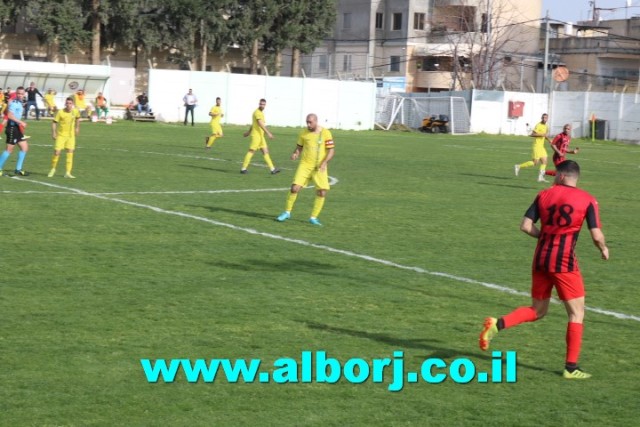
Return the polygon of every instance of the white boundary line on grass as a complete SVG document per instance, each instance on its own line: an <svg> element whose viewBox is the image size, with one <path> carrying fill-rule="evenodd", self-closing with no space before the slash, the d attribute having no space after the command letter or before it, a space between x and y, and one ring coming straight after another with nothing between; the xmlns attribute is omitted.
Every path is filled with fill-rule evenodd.
<svg viewBox="0 0 640 427"><path fill-rule="evenodd" d="M158 207L111 197L96 193L91 193L78 189L30 179L18 178L12 178L21 180L75 193L81 195L141 208L150 210L157 213L176 216L199 221L251 234L322 250L360 259L387 266L448 279L465 283L479 285L491 289L506 293L528 297L531 294L503 286L442 272L429 271L420 267L407 266L379 258L346 250L334 248L329 246L312 243L304 240L291 238L270 233L263 232L250 228L242 227L182 212L163 209ZM624 320L632 320L640 322L640 316L635 316L594 307L586 307L586 310Z"/></svg>

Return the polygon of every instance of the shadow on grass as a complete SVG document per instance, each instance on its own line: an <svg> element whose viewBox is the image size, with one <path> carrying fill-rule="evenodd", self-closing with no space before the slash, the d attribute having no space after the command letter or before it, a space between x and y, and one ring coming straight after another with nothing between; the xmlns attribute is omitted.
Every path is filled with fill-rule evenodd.
<svg viewBox="0 0 640 427"><path fill-rule="evenodd" d="M297 259L290 259L274 262L268 261L261 259L247 260L242 263L235 263L220 261L211 262L215 265L224 268L245 271L249 270L254 271L259 271L278 272L278 273L295 271L322 275L326 275L328 271L336 269L336 266L326 263L322 263L311 260Z"/></svg>
<svg viewBox="0 0 640 427"><path fill-rule="evenodd" d="M401 349L407 348L430 351L431 352L420 360L425 360L429 358L451 359L459 357L469 357L469 352L461 352L455 349L445 347L438 344L442 341L436 339L428 340L424 338L416 339L415 338L409 339L395 337L387 334L364 331L339 327L313 322L301 320L296 321L305 324L308 328L360 338L368 339L386 344ZM536 371L558 374L559 370L552 370L533 365L525 364L519 362L517 367L522 367ZM486 353L473 353L473 358L488 360L493 360L490 352Z"/></svg>
<svg viewBox="0 0 640 427"><path fill-rule="evenodd" d="M501 180L509 180L513 179L512 177L498 176L482 174L465 173L461 173L458 175L473 177L485 178L489 178Z"/></svg>
<svg viewBox="0 0 640 427"><path fill-rule="evenodd" d="M263 214L256 212L225 208L220 207L216 206L202 206L190 205L190 207L198 208L202 209L206 209L212 212L223 212L230 213L236 215L240 215L252 218L258 218L271 220L275 221L276 215L271 215Z"/></svg>
<svg viewBox="0 0 640 427"><path fill-rule="evenodd" d="M200 166L183 164L179 166L186 168L197 169L214 172L218 172L230 174L235 173L239 174L239 170L224 169L218 168ZM206 176L202 178L206 179ZM229 161L227 160L222 160L225 161Z"/></svg>
<svg viewBox="0 0 640 427"><path fill-rule="evenodd" d="M531 190L537 188L532 184L529 186L521 185L507 184L503 184L491 182L484 182L476 181L475 184L495 186L502 187ZM510 181L514 179L513 177L498 176L482 174L460 173L460 175L478 178L489 178L497 180L506 181Z"/></svg>

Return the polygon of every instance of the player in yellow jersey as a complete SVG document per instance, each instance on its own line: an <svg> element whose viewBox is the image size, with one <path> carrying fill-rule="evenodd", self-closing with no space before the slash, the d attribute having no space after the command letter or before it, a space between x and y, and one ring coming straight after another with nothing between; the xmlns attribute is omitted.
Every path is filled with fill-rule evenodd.
<svg viewBox="0 0 640 427"><path fill-rule="evenodd" d="M0 89L0 114L4 114L5 111L7 107L7 103L5 99L5 95L1 88Z"/></svg>
<svg viewBox="0 0 640 427"><path fill-rule="evenodd" d="M267 128L263 111L266 105L266 99L260 99L258 109L255 110L252 117L252 124L250 129L243 134L244 137L251 136L251 141L249 149L245 156L241 170L242 175L248 173L247 169L252 158L256 150L260 149L263 153L264 159L270 169L271 174L277 174L281 170L275 167L270 157L268 148L265 137L265 133L271 139L273 139L273 135Z"/></svg>
<svg viewBox="0 0 640 427"><path fill-rule="evenodd" d="M548 137L548 127L547 123L548 119L548 114L543 114L539 123L534 128L529 136L535 138L532 147L532 160L519 164L515 164L514 169L515 175L518 176L520 169L535 166L539 164L538 182L547 182L545 178L544 179L547 162L547 152L545 148L545 139L551 143L551 141Z"/></svg>
<svg viewBox="0 0 640 427"><path fill-rule="evenodd" d="M73 99L75 106L81 114L86 112L86 117L89 118L91 117L91 106L86 102L84 90L80 89L75 94Z"/></svg>
<svg viewBox="0 0 640 427"><path fill-rule="evenodd" d="M48 89L47 93L43 96L45 106L47 109L47 114L52 117L54 116L57 111L57 107L55 102L55 98L56 92L52 89Z"/></svg>
<svg viewBox="0 0 640 427"><path fill-rule="evenodd" d="M69 97L65 100L65 108L57 111L52 124L52 136L55 141L54 152L52 159L52 167L47 177L54 177L60 156L62 150L66 149L66 166L64 178L76 178L70 173L72 172L74 151L76 143L75 138L79 133L80 129L80 113L75 107L73 98Z"/></svg>
<svg viewBox="0 0 640 427"><path fill-rule="evenodd" d="M216 139L224 136L221 125L221 120L224 115L221 106L221 98L217 97L215 106L210 109L209 115L211 118L210 124L211 130L211 134L205 138L205 148L210 149L214 143Z"/></svg>
<svg viewBox="0 0 640 427"><path fill-rule="evenodd" d="M328 177L328 164L335 154L333 138L329 130L318 125L318 119L316 114L308 114L306 118L307 128L300 132L295 150L291 156L291 160L295 160L302 156L286 201L285 211L275 219L280 222L290 219L293 207L300 189L308 185L310 181L314 182L316 189L316 195L311 215L309 222L314 225L323 225L319 222L318 217L324 205L326 195L330 188Z"/></svg>

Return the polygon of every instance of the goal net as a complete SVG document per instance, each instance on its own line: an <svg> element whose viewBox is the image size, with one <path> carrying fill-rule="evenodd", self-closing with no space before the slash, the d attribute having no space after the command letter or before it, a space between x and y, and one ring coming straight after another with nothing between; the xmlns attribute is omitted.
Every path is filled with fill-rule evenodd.
<svg viewBox="0 0 640 427"><path fill-rule="evenodd" d="M470 133L470 117L465 99L461 97L405 97L397 95L391 95L377 98L376 118L375 125L382 129L389 130L394 124L416 129L420 129L423 118L434 116L439 117L443 115L448 117L449 121L448 127L451 133Z"/></svg>

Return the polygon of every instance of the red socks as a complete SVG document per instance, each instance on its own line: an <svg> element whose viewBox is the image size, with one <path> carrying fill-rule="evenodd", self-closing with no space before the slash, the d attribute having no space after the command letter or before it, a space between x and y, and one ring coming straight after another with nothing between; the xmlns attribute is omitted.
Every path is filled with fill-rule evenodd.
<svg viewBox="0 0 640 427"><path fill-rule="evenodd" d="M566 341L567 348L566 359L566 364L577 364L579 357L581 348L581 344L583 332L583 323L578 323L570 322L567 324Z"/></svg>
<svg viewBox="0 0 640 427"><path fill-rule="evenodd" d="M532 307L519 307L510 313L502 317L504 324L504 329L509 328L517 325L521 323L529 322L537 320L537 315L535 309Z"/></svg>

